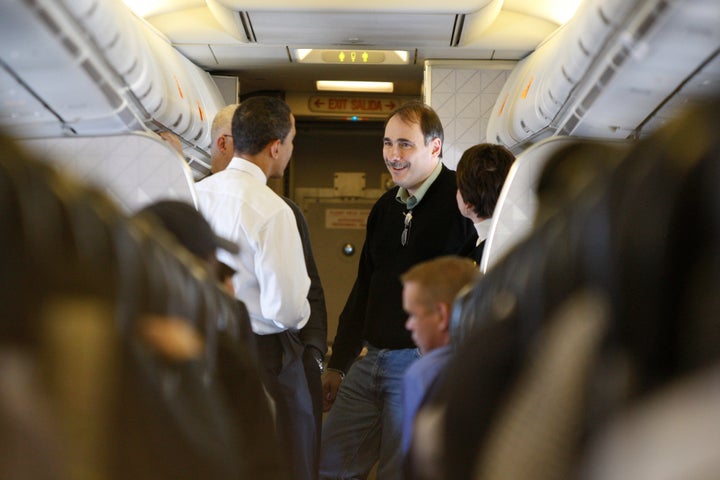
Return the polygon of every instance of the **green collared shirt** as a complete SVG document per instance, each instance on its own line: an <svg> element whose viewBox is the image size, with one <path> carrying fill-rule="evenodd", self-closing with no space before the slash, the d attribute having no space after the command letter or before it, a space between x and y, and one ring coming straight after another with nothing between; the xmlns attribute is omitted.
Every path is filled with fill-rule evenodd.
<svg viewBox="0 0 720 480"><path fill-rule="evenodd" d="M414 195L410 195L406 188L400 186L396 196L397 201L407 206L408 210L412 209L420 202L432 183L437 179L442 169L442 161L438 161L438 163L430 175L422 184L415 193Z"/></svg>

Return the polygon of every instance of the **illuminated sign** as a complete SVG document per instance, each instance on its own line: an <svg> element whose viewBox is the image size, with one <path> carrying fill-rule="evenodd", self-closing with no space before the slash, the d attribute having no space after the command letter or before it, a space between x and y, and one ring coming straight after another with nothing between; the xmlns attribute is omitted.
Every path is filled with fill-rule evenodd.
<svg viewBox="0 0 720 480"><path fill-rule="evenodd" d="M322 63L345 64L389 64L404 65L410 63L410 52L406 50L377 50L355 49L293 49L293 58L300 63Z"/></svg>
<svg viewBox="0 0 720 480"><path fill-rule="evenodd" d="M380 51L346 50L324 50L321 55L322 60L326 63L342 63L373 64L381 64L385 62L386 56L384 52Z"/></svg>
<svg viewBox="0 0 720 480"><path fill-rule="evenodd" d="M388 114L402 103L391 98L356 97L344 96L310 96L308 103L309 111L324 113L353 114Z"/></svg>

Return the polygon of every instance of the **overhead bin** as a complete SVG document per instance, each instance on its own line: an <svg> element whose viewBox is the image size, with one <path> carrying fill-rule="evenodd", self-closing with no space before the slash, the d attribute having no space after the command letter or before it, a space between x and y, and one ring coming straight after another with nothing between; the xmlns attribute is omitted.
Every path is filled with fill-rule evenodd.
<svg viewBox="0 0 720 480"><path fill-rule="evenodd" d="M144 109L145 116L149 117L160 108L163 94L159 65L144 35L142 22L128 12L127 8L122 2L93 0L85 0L81 2L66 2L65 4L69 11L89 34L112 69L121 76L129 91L137 98Z"/></svg>
<svg viewBox="0 0 720 480"><path fill-rule="evenodd" d="M44 8L17 1L6 1L0 7L0 58L2 62L4 88L0 116L0 126L19 136L30 137L53 135L75 135L100 133L104 131L127 131L140 128L141 124L120 92L110 70L89 51L82 35L67 15L48 15Z"/></svg>
<svg viewBox="0 0 720 480"><path fill-rule="evenodd" d="M717 28L720 6L715 0L637 0L629 2L622 0L590 0L584 3L573 18L518 64L501 91L488 125L487 138L507 146L516 152L544 138L557 134L585 136L599 138L627 138L650 133L642 130L651 118L659 113L675 94L710 62L717 61L720 32ZM709 86L704 93L700 87L692 93L701 97L713 94ZM708 83L717 85L718 76L715 72L715 81Z"/></svg>
<svg viewBox="0 0 720 480"><path fill-rule="evenodd" d="M553 134L551 124L566 102L612 34L618 31L624 18L629 14L633 4L622 0L590 0L584 3L572 19L548 38L531 54L518 63L503 89L488 127L488 138L509 146L527 143L534 143Z"/></svg>
<svg viewBox="0 0 720 480"><path fill-rule="evenodd" d="M0 126L19 138L39 138L82 135L111 135L132 132L169 130L181 138L187 156L195 159L193 168L201 170L209 165L210 125L215 113L225 105L222 96L208 73L196 66L176 50L167 39L148 24L134 15L121 0L42 0L35 2L9 0L0 5L0 84L3 88L0 107Z"/></svg>

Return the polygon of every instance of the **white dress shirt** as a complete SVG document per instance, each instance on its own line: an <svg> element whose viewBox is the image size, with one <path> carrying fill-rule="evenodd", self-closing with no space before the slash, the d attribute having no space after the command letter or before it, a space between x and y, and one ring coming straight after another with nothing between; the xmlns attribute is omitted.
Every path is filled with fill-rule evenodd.
<svg viewBox="0 0 720 480"><path fill-rule="evenodd" d="M486 240L491 226L492 218L488 218L480 221L480 222L474 224L478 237L476 244L477 247L481 243Z"/></svg>
<svg viewBox="0 0 720 480"><path fill-rule="evenodd" d="M200 210L206 217L217 234L236 242L240 250L238 254L232 255L223 251L218 251L218 258L236 269L237 273L233 278L236 297L244 302L249 312L253 331L258 334L274 334L285 330L302 328L309 318L310 308L307 298L310 282L307 272L298 228L292 211L282 198L266 185L267 177L258 166L242 158L234 157L226 169L197 183L196 188Z"/></svg>

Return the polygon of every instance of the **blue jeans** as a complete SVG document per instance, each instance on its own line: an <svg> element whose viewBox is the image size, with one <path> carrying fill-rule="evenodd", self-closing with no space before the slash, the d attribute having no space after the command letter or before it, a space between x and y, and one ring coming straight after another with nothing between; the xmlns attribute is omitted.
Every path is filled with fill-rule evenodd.
<svg viewBox="0 0 720 480"><path fill-rule="evenodd" d="M401 433L402 427L402 379L406 370L420 355L417 349L401 349L397 350L379 349L369 346L367 355L353 365L342 383L335 401L323 424L320 469L321 480L365 479L375 463L379 459L377 480L402 479Z"/></svg>

